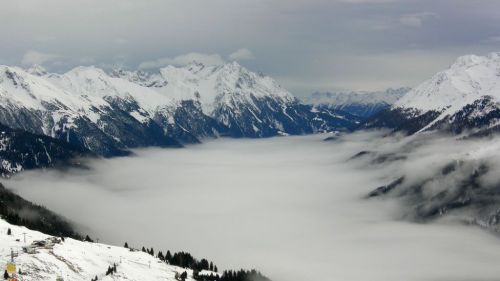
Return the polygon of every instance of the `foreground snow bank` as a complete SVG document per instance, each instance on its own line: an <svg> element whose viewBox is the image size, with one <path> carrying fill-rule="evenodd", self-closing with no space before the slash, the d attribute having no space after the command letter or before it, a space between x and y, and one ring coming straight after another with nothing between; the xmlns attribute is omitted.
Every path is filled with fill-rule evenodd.
<svg viewBox="0 0 500 281"><path fill-rule="evenodd" d="M52 249L37 247L34 254L23 253L23 246L30 245L33 241L44 240L51 237L42 233L22 227L11 225L0 218L0 254L1 264L5 267L6 263L10 261L11 249L17 254L15 261L17 268L22 270L21 280L55 280L57 276L61 276L66 280L76 281L81 280L88 281L97 276L99 280L175 280L175 274L187 271L188 275L187 280L192 280L192 271L169 265L146 253L139 251L133 252L126 248L96 243L84 242L68 238L63 242L53 245ZM117 274L106 276L107 267L117 264ZM9 227L13 235L7 235Z"/></svg>

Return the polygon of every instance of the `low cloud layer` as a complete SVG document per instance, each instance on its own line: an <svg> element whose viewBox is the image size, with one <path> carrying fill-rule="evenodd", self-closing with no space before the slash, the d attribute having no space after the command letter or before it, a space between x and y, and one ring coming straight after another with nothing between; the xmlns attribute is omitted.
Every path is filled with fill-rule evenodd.
<svg viewBox="0 0 500 281"><path fill-rule="evenodd" d="M38 171L23 173L4 184L27 198L44 205L80 223L82 230L106 242L121 245L126 241L133 247L153 246L155 250L187 250L197 256L213 259L221 268L256 267L277 281L300 281L313 279L359 281L495 280L499 275L500 246L497 238L478 228L465 226L452 221L443 221L430 224L417 224L401 220L403 208L397 199L367 200L363 197L378 186L385 184L406 173L421 177L431 175L434 169L451 158L464 156L463 152L466 147L470 155L486 155L479 142L472 145L458 144L449 139L423 140L394 137L382 138L382 133L359 132L328 142L321 141L324 136L288 137L259 140L215 140L181 149L142 149L133 157L89 161L90 170ZM404 153L406 160L375 161L370 157L350 159L354 155L363 150L384 154Z"/></svg>

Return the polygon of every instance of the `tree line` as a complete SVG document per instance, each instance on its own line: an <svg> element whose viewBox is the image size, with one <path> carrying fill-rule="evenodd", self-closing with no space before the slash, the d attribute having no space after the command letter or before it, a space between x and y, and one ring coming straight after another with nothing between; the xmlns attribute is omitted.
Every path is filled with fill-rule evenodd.
<svg viewBox="0 0 500 281"><path fill-rule="evenodd" d="M199 260L193 257L190 253L181 251L172 253L169 249L165 254L161 250L155 254L154 248L145 248L143 245L141 251L149 254L168 264L184 268L193 270L193 279L201 281L272 281L257 270L246 270L242 269L238 270L226 270L219 274L218 271L218 267L213 262L203 258ZM213 271L210 275L200 274L201 270ZM179 276L179 280L185 280L187 276L184 271L183 274ZM125 248L129 248L127 241L124 245Z"/></svg>

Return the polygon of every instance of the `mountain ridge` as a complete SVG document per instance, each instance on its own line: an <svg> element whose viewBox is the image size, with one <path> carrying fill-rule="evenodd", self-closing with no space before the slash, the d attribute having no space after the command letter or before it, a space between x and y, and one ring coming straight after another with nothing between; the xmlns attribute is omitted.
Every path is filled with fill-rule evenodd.
<svg viewBox="0 0 500 281"><path fill-rule="evenodd" d="M0 123L10 127L36 134L42 134L83 147L99 155L106 156L124 155L131 148L151 146L167 147L199 142L204 138L214 138L222 136L253 138L314 133L318 131L350 130L357 124L339 112L328 110L314 110L311 106L303 104L270 77L251 72L236 62L215 66L208 66L196 63L183 67L168 66L153 74L120 70L114 70L108 73L94 66L84 66L76 67L63 74L49 73L41 67L35 66L27 70L16 67L0 66Z"/></svg>

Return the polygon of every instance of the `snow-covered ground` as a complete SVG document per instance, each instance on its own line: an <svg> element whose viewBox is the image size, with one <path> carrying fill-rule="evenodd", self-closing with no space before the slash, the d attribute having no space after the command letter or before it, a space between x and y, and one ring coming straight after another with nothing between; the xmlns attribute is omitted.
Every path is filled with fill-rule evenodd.
<svg viewBox="0 0 500 281"><path fill-rule="evenodd" d="M175 280L175 273L188 272L188 280L192 280L192 271L169 265L146 253L139 251L131 251L126 248L97 243L84 242L68 238L63 242L54 245L53 249L37 248L35 254L24 253L21 247L28 245L37 240L44 240L50 237L42 233L22 227L11 225L0 218L0 265L4 268L11 258L11 248L17 255L15 261L17 268L21 270L23 274L18 276L22 280L55 280L58 275L69 281L88 281L97 276L99 280ZM112 265L117 264L117 273L106 276L106 271ZM6 235L9 227L13 235Z"/></svg>

